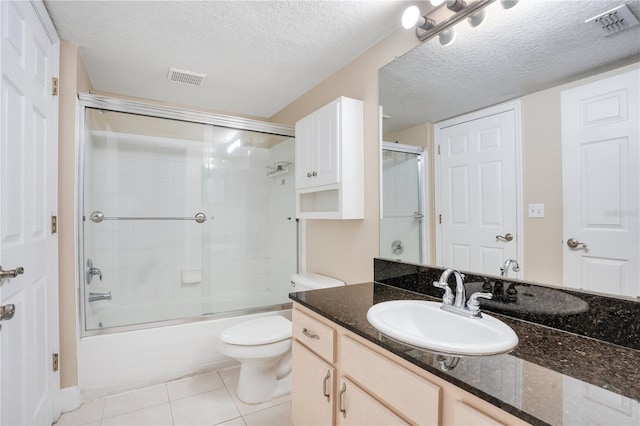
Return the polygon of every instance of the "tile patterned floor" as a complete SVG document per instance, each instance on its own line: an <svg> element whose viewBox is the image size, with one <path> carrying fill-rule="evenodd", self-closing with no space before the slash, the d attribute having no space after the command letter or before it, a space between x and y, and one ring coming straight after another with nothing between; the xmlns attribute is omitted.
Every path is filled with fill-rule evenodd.
<svg viewBox="0 0 640 426"><path fill-rule="evenodd" d="M186 378L147 388L115 395L98 400L86 402L76 410L62 415L56 425L195 425L211 426L216 425L239 426L291 426L290 413L291 409L290 394L265 403L252 405L241 403L235 394L238 379L239 367Z"/></svg>

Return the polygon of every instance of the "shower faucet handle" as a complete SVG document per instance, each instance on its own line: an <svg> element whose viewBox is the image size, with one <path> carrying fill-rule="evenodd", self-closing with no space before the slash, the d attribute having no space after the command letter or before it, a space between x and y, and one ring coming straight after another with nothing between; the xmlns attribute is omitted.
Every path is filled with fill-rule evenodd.
<svg viewBox="0 0 640 426"><path fill-rule="evenodd" d="M98 268L94 267L91 259L89 258L87 261L85 273L86 285L90 285L93 278L93 276L97 275L101 281L103 280L102 273Z"/></svg>

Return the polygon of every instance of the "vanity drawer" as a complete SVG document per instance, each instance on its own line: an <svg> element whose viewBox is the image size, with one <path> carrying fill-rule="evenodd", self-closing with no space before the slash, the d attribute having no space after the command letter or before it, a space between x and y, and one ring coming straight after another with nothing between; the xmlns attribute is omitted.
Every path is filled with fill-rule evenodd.
<svg viewBox="0 0 640 426"><path fill-rule="evenodd" d="M475 408L468 405L461 401L455 401L453 423L454 426L505 426L505 424L500 422Z"/></svg>
<svg viewBox="0 0 640 426"><path fill-rule="evenodd" d="M292 315L293 330L292 333L293 337L302 343L321 357L333 364L335 360L334 342L335 338L335 330L298 310L294 309Z"/></svg>
<svg viewBox="0 0 640 426"><path fill-rule="evenodd" d="M441 388L408 370L376 352L343 335L340 342L341 361L343 373L359 384L375 397L396 410L413 423L423 425L438 425L440 417L439 411L441 395Z"/></svg>

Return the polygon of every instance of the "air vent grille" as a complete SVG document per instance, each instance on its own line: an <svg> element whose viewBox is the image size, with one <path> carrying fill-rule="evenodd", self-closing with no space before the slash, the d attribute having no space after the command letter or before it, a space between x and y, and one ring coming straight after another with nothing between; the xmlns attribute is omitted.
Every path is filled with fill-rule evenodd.
<svg viewBox="0 0 640 426"><path fill-rule="evenodd" d="M595 30L596 30L602 34L609 35L623 31L638 24L639 22L627 5L622 5L617 7L585 21L588 24Z"/></svg>
<svg viewBox="0 0 640 426"><path fill-rule="evenodd" d="M200 86L206 76L206 74L180 69L173 68L173 67L169 69L168 80L174 82L189 85L196 86Z"/></svg>

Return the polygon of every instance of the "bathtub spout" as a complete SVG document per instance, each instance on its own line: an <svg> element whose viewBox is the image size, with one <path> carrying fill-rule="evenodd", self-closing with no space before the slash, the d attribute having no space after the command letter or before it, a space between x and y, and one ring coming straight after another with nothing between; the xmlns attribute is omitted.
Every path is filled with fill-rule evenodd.
<svg viewBox="0 0 640 426"><path fill-rule="evenodd" d="M89 302L93 302L103 300L112 300L112 297L111 292L103 293L98 293L90 292L89 295Z"/></svg>

